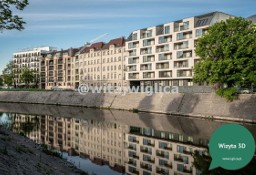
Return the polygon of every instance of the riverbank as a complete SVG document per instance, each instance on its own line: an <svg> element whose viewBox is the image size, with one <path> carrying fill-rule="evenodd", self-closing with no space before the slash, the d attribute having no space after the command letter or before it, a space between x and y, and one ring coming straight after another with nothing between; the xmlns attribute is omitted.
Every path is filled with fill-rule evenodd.
<svg viewBox="0 0 256 175"><path fill-rule="evenodd" d="M29 174L38 175L44 174L44 175L48 174L55 175L53 174L59 175L64 174L62 175L69 174L83 174L83 172L74 167L72 164L61 158L55 155L55 156L47 154L37 145L32 141L27 138L11 132L7 130L0 126L0 169L1 175Z"/></svg>
<svg viewBox="0 0 256 175"><path fill-rule="evenodd" d="M0 94L0 102L17 103L25 103L68 106L75 106L92 108L115 109L128 110L136 112L141 111L146 112L177 115L189 117L195 117L212 119L236 121L241 122L256 123L256 94L245 94L239 95L239 99L232 102L228 102L223 98L217 96L213 93L205 93L183 94L179 93L175 94L169 94L159 93L148 96L144 93L140 93L126 94L124 97L120 94L97 94L87 93L86 95L82 95L77 92L46 92L40 91L36 92L14 91L10 92L6 91L2 91Z"/></svg>

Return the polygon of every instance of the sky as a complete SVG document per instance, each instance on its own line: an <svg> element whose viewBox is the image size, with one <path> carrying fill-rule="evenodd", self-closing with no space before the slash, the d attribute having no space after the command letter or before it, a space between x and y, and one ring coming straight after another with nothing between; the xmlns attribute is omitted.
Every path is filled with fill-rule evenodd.
<svg viewBox="0 0 256 175"><path fill-rule="evenodd" d="M108 33L109 35L101 40L105 42L121 36L128 37L131 32L135 30L148 27L173 21L206 13L214 11L220 11L237 16L247 17L256 14L256 0L29 0L29 5L22 11L14 11L14 13L20 15L26 21L25 30L21 31L3 31L0 35L0 75L5 66L12 58L12 53L19 51L26 48L45 46L50 46L57 47L58 50L63 49L79 47L99 36Z"/></svg>

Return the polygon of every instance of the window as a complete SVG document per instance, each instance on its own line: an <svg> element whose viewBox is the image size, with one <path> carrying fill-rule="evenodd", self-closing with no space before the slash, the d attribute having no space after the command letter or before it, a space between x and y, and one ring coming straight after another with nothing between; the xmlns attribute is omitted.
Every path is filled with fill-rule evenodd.
<svg viewBox="0 0 256 175"><path fill-rule="evenodd" d="M165 160L159 159L159 165L166 165L168 162Z"/></svg>
<svg viewBox="0 0 256 175"><path fill-rule="evenodd" d="M161 142L159 142L159 148L163 148L167 147L167 143Z"/></svg>
<svg viewBox="0 0 256 175"><path fill-rule="evenodd" d="M149 46L151 43L147 40L143 40L143 46Z"/></svg>
<svg viewBox="0 0 256 175"><path fill-rule="evenodd" d="M169 34L170 32L170 26L165 26L164 29L164 34Z"/></svg>
<svg viewBox="0 0 256 175"><path fill-rule="evenodd" d="M137 40L137 33L134 33L132 36L132 40Z"/></svg>
<svg viewBox="0 0 256 175"><path fill-rule="evenodd" d="M185 22L183 24L183 30L185 30L189 29L189 21Z"/></svg>
<svg viewBox="0 0 256 175"><path fill-rule="evenodd" d="M148 37L152 37L152 30L148 30L146 33L147 38Z"/></svg>
<svg viewBox="0 0 256 175"><path fill-rule="evenodd" d="M196 29L196 37L202 36L203 34L203 29Z"/></svg>
<svg viewBox="0 0 256 175"><path fill-rule="evenodd" d="M206 25L206 24L208 20L209 19L200 19L198 20L196 25L199 26L201 26Z"/></svg>
<svg viewBox="0 0 256 175"><path fill-rule="evenodd" d="M177 51L177 58L183 58L183 51Z"/></svg>
<svg viewBox="0 0 256 175"><path fill-rule="evenodd" d="M185 38L184 37L183 33L177 33L177 40L181 40Z"/></svg>
<svg viewBox="0 0 256 175"><path fill-rule="evenodd" d="M162 36L163 37L159 37L159 41L158 42L159 44L164 43L166 42L165 38Z"/></svg>
<svg viewBox="0 0 256 175"><path fill-rule="evenodd" d="M177 145L177 152L182 153L183 153L183 152L185 148L184 146Z"/></svg>

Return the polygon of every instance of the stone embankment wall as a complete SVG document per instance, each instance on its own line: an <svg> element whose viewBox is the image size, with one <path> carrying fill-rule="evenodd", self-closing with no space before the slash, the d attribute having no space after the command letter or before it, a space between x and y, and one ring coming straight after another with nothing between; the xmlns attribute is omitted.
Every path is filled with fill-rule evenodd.
<svg viewBox="0 0 256 175"><path fill-rule="evenodd" d="M15 91L2 91L0 94L0 102L25 103L43 104L52 105L83 106L81 107L93 107L128 110L137 109L141 111L171 114L178 115L198 117L202 117L228 120L232 120L256 123L256 95L248 94L240 95L238 100L232 102L228 102L224 99L215 95L214 93L177 94L166 94L160 93L149 96L143 93L135 94L128 94L124 96L117 94L93 94L89 93L85 95L82 95L77 92L49 92L39 91L35 92Z"/></svg>

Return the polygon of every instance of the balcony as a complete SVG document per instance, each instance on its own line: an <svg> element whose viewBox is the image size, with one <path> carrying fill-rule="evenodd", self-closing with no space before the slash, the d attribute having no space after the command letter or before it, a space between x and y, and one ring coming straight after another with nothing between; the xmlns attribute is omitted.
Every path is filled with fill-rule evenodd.
<svg viewBox="0 0 256 175"><path fill-rule="evenodd" d="M156 47L156 51L157 53L161 52L165 52L169 51L169 45L168 44L166 45L158 46Z"/></svg>
<svg viewBox="0 0 256 175"><path fill-rule="evenodd" d="M164 154L166 153L157 151L156 154L159 158L160 157L168 159L169 158L169 154Z"/></svg>
<svg viewBox="0 0 256 175"><path fill-rule="evenodd" d="M129 166L130 165L132 165L136 167L137 165L136 161L131 159L128 161Z"/></svg>
<svg viewBox="0 0 256 175"><path fill-rule="evenodd" d="M147 73L143 73L143 78L154 78L155 76L154 72L151 73L150 71L150 73L146 72Z"/></svg>
<svg viewBox="0 0 256 175"><path fill-rule="evenodd" d="M128 66L128 70L129 72L136 71L137 71L136 65L132 66Z"/></svg>
<svg viewBox="0 0 256 175"><path fill-rule="evenodd" d="M172 163L165 163L164 166L168 168L172 168L170 169L174 168L172 167Z"/></svg>
<svg viewBox="0 0 256 175"><path fill-rule="evenodd" d="M152 166L147 164L141 163L140 167L143 169L147 170L152 171Z"/></svg>
<svg viewBox="0 0 256 175"><path fill-rule="evenodd" d="M135 154L136 155L132 155L133 158L138 159L139 159L139 156Z"/></svg>
<svg viewBox="0 0 256 175"><path fill-rule="evenodd" d="M169 170L164 169L160 168L157 168L156 171L157 174L162 174L160 175L165 174L169 174Z"/></svg>
<svg viewBox="0 0 256 175"><path fill-rule="evenodd" d="M170 146L165 146L164 148L165 150L169 150L172 151L172 147Z"/></svg>
<svg viewBox="0 0 256 175"><path fill-rule="evenodd" d="M188 164L189 160L188 162L188 157L187 156L183 156L175 154L174 156L174 160L180 162L187 164Z"/></svg>
<svg viewBox="0 0 256 175"><path fill-rule="evenodd" d="M139 74L138 73L136 74L130 74L128 75L128 79L139 79ZM135 141L138 143L140 141Z"/></svg>
<svg viewBox="0 0 256 175"><path fill-rule="evenodd" d="M128 149L136 151L136 146L130 145L128 145L127 149L128 147Z"/></svg>
<svg viewBox="0 0 256 175"><path fill-rule="evenodd" d="M188 68L189 66L187 61L182 61L184 62L174 62L174 68Z"/></svg>
<svg viewBox="0 0 256 175"><path fill-rule="evenodd" d="M149 148L144 148L142 147L140 151L143 153L152 154L152 150L148 149Z"/></svg>
<svg viewBox="0 0 256 175"><path fill-rule="evenodd" d="M189 71L177 71L177 77L192 77L192 73L189 69Z"/></svg>
<svg viewBox="0 0 256 175"><path fill-rule="evenodd" d="M129 58L128 60L128 64L135 64L139 63L139 58Z"/></svg>
<svg viewBox="0 0 256 175"><path fill-rule="evenodd" d="M152 64L144 64L146 65L141 65L140 70L144 71L145 70L152 70Z"/></svg>
<svg viewBox="0 0 256 175"><path fill-rule="evenodd" d="M177 51L177 59L188 58L192 57L192 51Z"/></svg>
<svg viewBox="0 0 256 175"><path fill-rule="evenodd" d="M174 49L177 50L181 49L185 49L189 48L188 43L188 41L183 41L185 42L175 43L174 45Z"/></svg>
<svg viewBox="0 0 256 175"><path fill-rule="evenodd" d="M156 65L156 69L169 69L169 63L159 63L157 64Z"/></svg>
<svg viewBox="0 0 256 175"><path fill-rule="evenodd" d="M138 143L139 143L139 140L136 139L136 137L129 137L128 140L129 142Z"/></svg>

